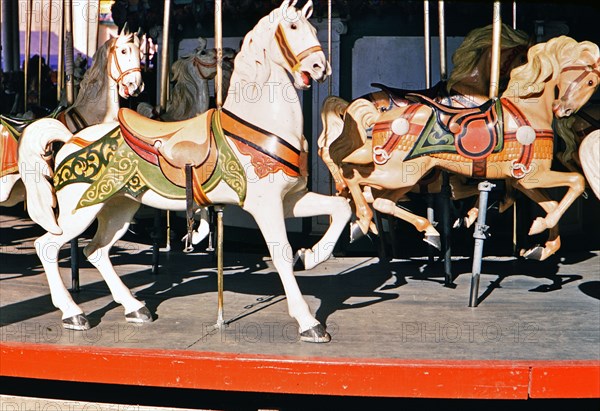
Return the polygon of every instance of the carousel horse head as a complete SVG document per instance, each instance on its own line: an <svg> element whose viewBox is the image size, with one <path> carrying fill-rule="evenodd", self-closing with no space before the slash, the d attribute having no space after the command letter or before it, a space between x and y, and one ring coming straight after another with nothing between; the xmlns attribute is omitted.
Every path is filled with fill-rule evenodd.
<svg viewBox="0 0 600 411"><path fill-rule="evenodd" d="M140 64L141 55L140 48L140 40L137 33L130 33L126 25L121 32L114 40L110 46L107 57L108 71L110 78L117 83L119 95L124 98L132 96L136 96L144 90L144 84L142 78Z"/></svg>
<svg viewBox="0 0 600 411"><path fill-rule="evenodd" d="M194 53L177 61L173 66L173 80L178 82L176 65L180 64L184 65L187 60L189 59L197 71L199 76L204 79L211 79L215 77L217 69L217 53L215 49L206 49L207 41L203 38L198 38L199 46L196 48Z"/></svg>
<svg viewBox="0 0 600 411"><path fill-rule="evenodd" d="M487 73L489 73L492 43L492 24L484 27L474 29L468 33L464 40L452 56L452 60L454 67L449 77L447 86L448 91L458 83L468 79L476 69L478 65L482 62ZM500 88L501 92L505 89L513 69L527 63L527 52L532 43L528 34L521 30L516 30L505 24L502 24L501 35L500 80ZM484 79L483 84L489 84L489 75ZM487 94L487 88L484 93Z"/></svg>
<svg viewBox="0 0 600 411"><path fill-rule="evenodd" d="M528 51L528 63L514 70L511 77L510 93L516 93L517 97L526 98L543 93L547 84L554 81L556 97L552 105L552 110L556 118L566 117L576 112L589 100L598 87L600 76L600 55L598 46L592 42L586 41L578 42L571 38L564 36L560 36L534 46Z"/></svg>
<svg viewBox="0 0 600 411"><path fill-rule="evenodd" d="M273 63L287 71L293 79L294 86L298 89L309 89L311 78L322 83L331 72L331 68L322 50L316 34L316 30L308 21L313 11L313 5L312 0L307 1L302 9L296 9L297 0L284 0L282 4L268 15L262 18L252 31L245 37L239 54L235 61L236 73L248 78L254 75L254 81L263 85L269 77L269 73L275 68L270 67ZM246 56L254 56L253 62L246 62Z"/></svg>

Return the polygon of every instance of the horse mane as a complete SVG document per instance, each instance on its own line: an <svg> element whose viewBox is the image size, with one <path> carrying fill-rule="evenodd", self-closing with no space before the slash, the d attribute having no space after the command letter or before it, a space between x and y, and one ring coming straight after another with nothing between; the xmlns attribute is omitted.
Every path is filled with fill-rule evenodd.
<svg viewBox="0 0 600 411"><path fill-rule="evenodd" d="M202 92L201 85L205 79L201 77L198 71L194 65L195 54L191 54L176 61L172 67L174 86L166 109L166 113L163 119L182 120L190 118L209 108L200 109L200 112L193 111L198 105L198 99Z"/></svg>
<svg viewBox="0 0 600 411"><path fill-rule="evenodd" d="M484 27L474 29L470 31L452 56L452 61L454 66L451 74L448 80L447 87L448 91L456 84L471 74L481 58L484 52L491 48L492 44L492 34L493 26L489 25ZM527 33L521 30L516 30L507 25L502 22L501 39L501 45L502 49L508 49L520 46L530 47L531 41Z"/></svg>
<svg viewBox="0 0 600 411"><path fill-rule="evenodd" d="M244 38L242 45L234 61L234 74L242 77L242 80L250 83L263 84L267 81L271 69L265 54L268 47L268 42L271 40L278 23L281 19L281 12L278 7L268 15L262 18L255 26ZM230 87L235 86L231 82Z"/></svg>
<svg viewBox="0 0 600 411"><path fill-rule="evenodd" d="M106 86L108 57L110 48L116 43L117 38L112 38L107 41L99 48L98 48L93 57L93 64L85 73L80 85L80 89L73 106L78 106L88 101L92 101L97 99L101 91Z"/></svg>
<svg viewBox="0 0 600 411"><path fill-rule="evenodd" d="M599 56L598 46L591 42L587 41L578 42L570 37L564 36L559 36L551 39L544 43L540 43L530 48L528 52L528 62L524 65L516 68L512 71L510 83L507 89L517 97L526 97L543 92L546 83L557 76L561 67L564 67L578 60L582 53L586 52L590 53L595 62Z"/></svg>

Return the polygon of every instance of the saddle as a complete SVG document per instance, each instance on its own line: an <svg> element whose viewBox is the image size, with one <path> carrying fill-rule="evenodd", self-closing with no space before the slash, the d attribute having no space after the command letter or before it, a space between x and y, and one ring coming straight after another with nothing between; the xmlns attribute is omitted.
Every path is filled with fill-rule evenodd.
<svg viewBox="0 0 600 411"><path fill-rule="evenodd" d="M212 175L217 164L218 152L213 134L211 130L214 108L191 119L173 122L164 122L150 119L132 110L123 108L117 113L122 135L127 144L141 157L147 161L159 167L167 179L177 186L191 190L189 176L186 176L186 168L193 176L192 182L194 198L199 205L205 205L210 203L201 187Z"/></svg>
<svg viewBox="0 0 600 411"><path fill-rule="evenodd" d="M497 121L502 118L501 106L498 99L491 99L479 106L468 108L457 108L442 104L425 95L410 93L405 96L410 101L428 106L433 110L438 127L444 132L453 136L455 149L458 154L473 160L478 160L486 157L502 144L502 121Z"/></svg>
<svg viewBox="0 0 600 411"><path fill-rule="evenodd" d="M164 122L150 119L130 109L120 108L118 118L125 140L133 144L133 148L137 153L146 158L140 151L148 153L158 152L170 165L179 168L184 168L188 163L195 167L202 165L209 155L211 146L210 133L204 133L200 130L210 130L210 120L213 109L205 116L199 116L187 120L172 122Z"/></svg>

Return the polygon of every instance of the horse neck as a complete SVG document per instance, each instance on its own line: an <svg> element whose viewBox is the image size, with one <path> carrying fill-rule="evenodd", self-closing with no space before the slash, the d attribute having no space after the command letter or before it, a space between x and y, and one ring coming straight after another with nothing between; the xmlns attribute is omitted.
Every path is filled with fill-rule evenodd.
<svg viewBox="0 0 600 411"><path fill-rule="evenodd" d="M179 84L183 91L183 94L175 93L174 91L172 98L167 107L166 112L162 117L165 121L175 121L188 119L207 111L209 107L209 93L208 80L200 77L194 85L195 89L191 90Z"/></svg>
<svg viewBox="0 0 600 411"><path fill-rule="evenodd" d="M271 62L270 74L267 80L262 84L255 83L253 78L241 75L234 70L231 77L227 98L224 103L223 108L243 119L283 138L296 147L301 148L303 121L303 115L298 95L285 70L281 67Z"/></svg>
<svg viewBox="0 0 600 411"><path fill-rule="evenodd" d="M91 90L81 89L74 104L70 107L76 109L89 125L112 121L116 121L119 108L119 103L118 84L112 79L107 76L106 81L103 82L97 93L92 93Z"/></svg>
<svg viewBox="0 0 600 411"><path fill-rule="evenodd" d="M519 85L510 81L508 86L502 97L508 100L516 106L530 123L533 128L540 129L552 129L553 114L552 107L554 99L554 91L556 84L556 80L552 79L545 84L544 90L541 94L537 94L526 97L517 96L514 90L518 90ZM504 122L508 130L513 128L506 118ZM507 115L505 110L505 116Z"/></svg>

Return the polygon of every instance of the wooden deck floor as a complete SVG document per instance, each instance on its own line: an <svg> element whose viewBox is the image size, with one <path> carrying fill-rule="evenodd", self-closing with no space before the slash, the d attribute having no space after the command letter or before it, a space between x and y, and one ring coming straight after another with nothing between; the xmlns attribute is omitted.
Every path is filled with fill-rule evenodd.
<svg viewBox="0 0 600 411"><path fill-rule="evenodd" d="M125 322L122 308L113 302L105 284L87 262L81 265L81 290L75 297L88 316L93 327L87 332L66 331L60 326L60 314L51 304L45 277L32 245L40 229L26 219L0 215L0 318L1 376L241 391L442 398L572 398L600 396L600 251L567 252L548 262L530 262L510 257L488 256L483 260L479 307L468 308L471 260L465 257L453 260L456 288L443 287L443 274L424 259L393 260L387 265L372 257L333 258L314 270L297 273L298 282L312 310L333 336L332 343L318 345L299 342L295 323L288 315L281 284L268 257L225 249L225 318L228 327L216 331L216 271L212 256L201 253L184 254L176 250L161 256L161 271L156 277L150 273L151 247L145 244L121 240L113 252L116 270L155 315L155 322L138 327ZM66 250L61 259L65 283L70 283L69 256Z"/></svg>

